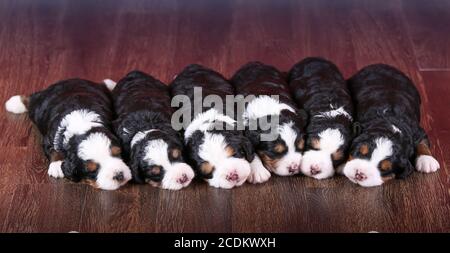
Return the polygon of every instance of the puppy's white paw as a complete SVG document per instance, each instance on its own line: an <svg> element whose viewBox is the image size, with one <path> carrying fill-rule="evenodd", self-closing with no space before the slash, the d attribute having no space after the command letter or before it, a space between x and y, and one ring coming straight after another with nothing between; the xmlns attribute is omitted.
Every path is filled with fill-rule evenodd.
<svg viewBox="0 0 450 253"><path fill-rule="evenodd" d="M62 162L63 161L54 161L56 162L51 162L48 169L48 175L55 178L63 178L64 176L64 175L61 168Z"/></svg>
<svg viewBox="0 0 450 253"><path fill-rule="evenodd" d="M427 173L429 173L437 171L440 167L439 163L438 162L434 157L427 155L421 155L417 158L416 163L416 170L420 172Z"/></svg>
<svg viewBox="0 0 450 253"><path fill-rule="evenodd" d="M251 170L250 173L249 177L247 179L248 182L253 184L262 183L266 182L271 177L271 173L266 169L259 158L260 157L255 156L255 158L250 165Z"/></svg>

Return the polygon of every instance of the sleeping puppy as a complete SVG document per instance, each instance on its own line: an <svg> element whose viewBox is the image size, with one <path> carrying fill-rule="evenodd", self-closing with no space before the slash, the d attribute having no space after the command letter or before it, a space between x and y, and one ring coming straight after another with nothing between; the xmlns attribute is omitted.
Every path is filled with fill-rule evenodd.
<svg viewBox="0 0 450 253"><path fill-rule="evenodd" d="M343 174L353 182L366 187L381 185L386 181L393 178L406 178L413 170L412 162L415 162L415 167L418 171L428 173L433 172L439 169L439 163L431 155L429 141L425 132L420 126L420 96L412 81L400 71L388 65L377 64L365 67L352 77L349 81L349 86L355 103L356 113L356 119L361 127L361 132L353 141L350 151L350 157L343 170Z"/></svg>
<svg viewBox="0 0 450 253"><path fill-rule="evenodd" d="M131 173L128 166L121 160L119 142L110 129L110 125L113 115L111 98L108 90L104 84L100 85L83 79L69 79L54 84L42 91L35 93L28 97L24 96L13 96L5 104L7 110L16 114L28 112L30 118L37 126L43 137L43 145L44 153L50 161L48 172L50 176L57 178L65 177L74 181L86 181L90 184L101 189L110 190L117 189L131 179Z"/></svg>
<svg viewBox="0 0 450 253"><path fill-rule="evenodd" d="M178 112L183 111L191 120L183 118L183 122L185 126L184 136L187 155L199 176L207 181L210 186L221 188L231 188L242 185L246 180L250 173L250 168L249 161L253 161L254 155L252 146L250 142L241 132L236 130L236 123L235 119L222 113L225 108L224 104L226 96L234 96L234 91L232 85L225 80L223 76L216 72L199 65L189 65L178 75L170 85L172 95L174 100L185 98L185 102L189 102L187 106L184 102L182 108L178 103ZM202 96L200 99L204 98L203 104L198 105L195 98L197 95L193 88L197 89L201 88ZM207 103L207 101L215 98L221 100L216 103Z"/></svg>
<svg viewBox="0 0 450 253"><path fill-rule="evenodd" d="M257 62L250 62L237 71L231 79L234 86L236 95L242 95L245 97L253 95L255 96L246 101L246 105L243 113L243 118L246 129L245 134L251 141L257 154L251 164L251 174L248 181L254 183L260 183L268 180L270 176L270 171L281 176L288 176L296 174L300 172L300 167L304 145L303 130L306 118L304 113L299 112L289 92L288 86L282 73L273 67ZM268 131L262 124L261 118L264 117L269 121L269 117L273 119L277 118L276 126L270 126L276 128L276 137L269 140L264 140L262 134ZM256 122L255 127L251 127L251 121ZM278 96L278 99L270 97L274 95Z"/></svg>
<svg viewBox="0 0 450 253"><path fill-rule="evenodd" d="M352 100L344 78L336 66L332 63L324 59L311 57L305 59L293 66L289 74L289 84L295 99L299 106L305 110L309 116L309 121L306 130L307 137L306 148L302 161L301 170L304 175L318 179L324 179L333 176L336 168L346 161L347 151L352 138L353 108Z"/></svg>
<svg viewBox="0 0 450 253"><path fill-rule="evenodd" d="M183 162L183 145L180 134L173 129L170 122L173 111L169 90L167 86L158 80L140 71L133 71L120 80L112 91L115 110L118 118L114 121L114 129L121 140L124 153L130 167L134 181L138 183L148 183L166 189L178 190L188 185L194 177L194 173L191 167ZM113 82L109 82L114 86Z"/></svg>

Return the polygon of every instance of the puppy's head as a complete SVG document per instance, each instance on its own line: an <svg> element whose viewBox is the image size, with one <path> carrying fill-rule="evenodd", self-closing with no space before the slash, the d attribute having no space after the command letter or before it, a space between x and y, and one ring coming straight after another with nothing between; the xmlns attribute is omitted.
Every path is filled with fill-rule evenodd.
<svg viewBox="0 0 450 253"><path fill-rule="evenodd" d="M366 187L381 185L386 181L398 177L405 177L413 171L413 166L408 158L413 154L413 146L412 141L409 141L407 137L402 136L401 132L397 132L397 130L393 130L390 134L368 131L363 133L354 139L353 143L350 149L350 154L349 159L343 169L343 174L353 182Z"/></svg>
<svg viewBox="0 0 450 253"><path fill-rule="evenodd" d="M75 136L70 139L68 143L68 150L65 155L65 159L61 165L62 172L66 178L75 181L85 180L95 187L106 190L114 190L127 183L131 178L131 173L127 165L121 160L121 149L116 138L108 131L104 128L96 127L88 131L84 134Z"/></svg>
<svg viewBox="0 0 450 253"><path fill-rule="evenodd" d="M313 178L320 179L328 178L334 175L335 169L337 166L345 161L345 154L349 140L345 136L349 134L342 129L336 128L326 128L325 130L309 135L306 142L306 150L303 157L301 168L302 173Z"/></svg>
<svg viewBox="0 0 450 253"><path fill-rule="evenodd" d="M185 136L187 151L191 160L195 167L199 176L205 179L211 186L221 188L231 188L242 185L246 180L250 173L250 166L249 162L253 160L254 156L253 148L250 141L240 132L236 130L226 130L227 124L233 126L234 120L217 112L213 108L208 111L198 115L185 131ZM222 125L218 130L218 125Z"/></svg>
<svg viewBox="0 0 450 253"><path fill-rule="evenodd" d="M247 130L245 132L246 136L250 139L263 163L266 168L276 174L282 176L287 176L296 174L300 172L300 166L302 158L302 152L304 148L304 136L302 128L306 116L301 114L301 112L297 112L290 106L281 103L266 96L261 96L250 102L247 107L244 118L246 119ZM278 119L274 127L270 122L265 128L261 117L265 117L265 121L271 121L276 118ZM263 135L266 135L273 132L277 137L273 140L265 140ZM252 130L252 122L256 124L257 130Z"/></svg>
<svg viewBox="0 0 450 253"><path fill-rule="evenodd" d="M194 173L191 167L184 162L182 153L183 147L178 134L170 129L163 130L161 129L154 129L136 133L131 142L130 167L135 181L139 183L147 183L165 189L177 190L187 186L193 180Z"/></svg>

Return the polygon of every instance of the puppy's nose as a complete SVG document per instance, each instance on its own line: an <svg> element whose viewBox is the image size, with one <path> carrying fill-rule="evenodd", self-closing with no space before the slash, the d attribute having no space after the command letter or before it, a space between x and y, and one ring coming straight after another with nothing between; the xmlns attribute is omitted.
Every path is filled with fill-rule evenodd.
<svg viewBox="0 0 450 253"><path fill-rule="evenodd" d="M235 182L239 180L239 176L237 172L232 172L230 173L226 176L226 180L230 181Z"/></svg>
<svg viewBox="0 0 450 253"><path fill-rule="evenodd" d="M291 173L295 173L299 171L299 164L293 163L292 164L288 166L288 172Z"/></svg>
<svg viewBox="0 0 450 253"><path fill-rule="evenodd" d="M355 180L359 181L363 181L367 179L367 176L363 173L359 172L361 171L356 171L355 176Z"/></svg>
<svg viewBox="0 0 450 253"><path fill-rule="evenodd" d="M320 173L321 171L320 167L317 165L315 164L311 166L311 171L310 169L311 175L316 175Z"/></svg>
<svg viewBox="0 0 450 253"><path fill-rule="evenodd" d="M187 182L189 180L186 174L182 174L182 176L176 181L180 184L183 184Z"/></svg>
<svg viewBox="0 0 450 253"><path fill-rule="evenodd" d="M124 176L123 172L118 172L118 174L117 172L113 178L115 180L120 182L124 180Z"/></svg>

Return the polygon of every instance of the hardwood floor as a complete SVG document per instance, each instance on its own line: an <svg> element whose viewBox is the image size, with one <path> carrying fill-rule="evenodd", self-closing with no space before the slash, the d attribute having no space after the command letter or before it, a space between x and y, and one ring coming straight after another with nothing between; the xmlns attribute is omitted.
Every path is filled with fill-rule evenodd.
<svg viewBox="0 0 450 253"><path fill-rule="evenodd" d="M450 121L448 115L450 105L450 0L396 0L384 2L352 0L328 1L210 0L174 1L118 0L100 1L78 0L0 0L0 102L13 95L30 93L39 90L60 79L80 77L97 81L107 78L118 79L130 70L139 69L151 73L167 83L187 64L198 63L214 68L228 77L243 64L251 60L259 60L285 70L306 56L323 56L337 63L347 78L366 64L381 62L394 65L406 73L415 81L423 100L422 123L430 135L434 153L441 164L440 172L428 175L417 173L405 180L397 180L376 188L360 188L341 177L318 181L300 176L289 178L274 177L264 185L248 185L232 190L213 189L198 181L187 189L175 192L156 189L149 186L130 185L114 192L100 191L86 185L48 178L46 170L48 164L40 147L40 136L25 115L11 115L0 109L0 231L7 232L220 232L405 232L450 232Z"/></svg>

